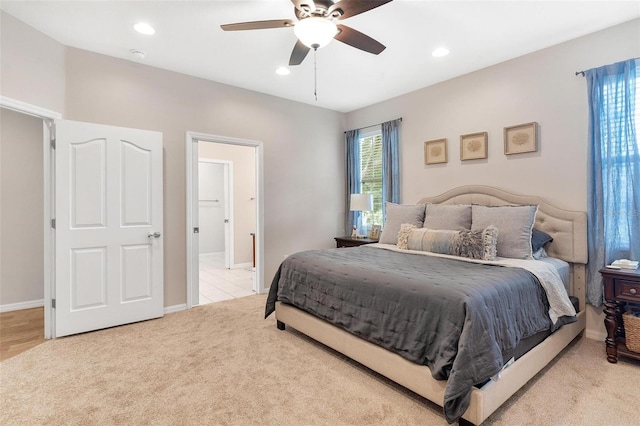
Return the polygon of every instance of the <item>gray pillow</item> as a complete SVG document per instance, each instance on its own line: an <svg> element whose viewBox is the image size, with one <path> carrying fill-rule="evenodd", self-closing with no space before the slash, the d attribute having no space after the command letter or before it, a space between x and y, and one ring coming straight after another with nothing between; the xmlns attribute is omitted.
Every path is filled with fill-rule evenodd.
<svg viewBox="0 0 640 426"><path fill-rule="evenodd" d="M449 230L471 229L472 217L472 210L471 205L458 205L436 204L427 203L425 211L425 217L423 227L432 229Z"/></svg>
<svg viewBox="0 0 640 426"><path fill-rule="evenodd" d="M378 243L391 244L397 244L398 238L398 233L402 224L411 224L417 227L422 227L425 211L425 205L421 204L417 205L403 205L387 202L386 203L386 217L383 230Z"/></svg>
<svg viewBox="0 0 640 426"><path fill-rule="evenodd" d="M538 206L505 206L493 207L474 205L472 207L472 230L484 229L491 225L495 226L498 230L497 255L501 257L505 257L521 259L533 259L531 243L531 238L534 221Z"/></svg>

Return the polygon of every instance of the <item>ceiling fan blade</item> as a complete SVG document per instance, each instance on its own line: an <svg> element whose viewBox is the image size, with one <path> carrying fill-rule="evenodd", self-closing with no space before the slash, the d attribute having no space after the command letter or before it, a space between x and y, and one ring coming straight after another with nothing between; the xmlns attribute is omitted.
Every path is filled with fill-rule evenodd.
<svg viewBox="0 0 640 426"><path fill-rule="evenodd" d="M301 64L306 57L310 49L310 48L305 45L299 40L298 40L295 45L290 58L289 65L292 66Z"/></svg>
<svg viewBox="0 0 640 426"><path fill-rule="evenodd" d="M376 55L382 52L386 47L372 38L356 30L344 25L340 24L338 25L339 33L334 38L337 40L356 48Z"/></svg>
<svg viewBox="0 0 640 426"><path fill-rule="evenodd" d="M383 5L392 1L393 0L341 0L330 7L328 11L328 16L332 16L334 12L343 12L337 19L346 19L365 12Z"/></svg>
<svg viewBox="0 0 640 426"><path fill-rule="evenodd" d="M278 20L257 21L238 23L220 25L224 31L233 31L248 30L265 29L276 28L293 27L295 23L291 20L287 19L282 19Z"/></svg>

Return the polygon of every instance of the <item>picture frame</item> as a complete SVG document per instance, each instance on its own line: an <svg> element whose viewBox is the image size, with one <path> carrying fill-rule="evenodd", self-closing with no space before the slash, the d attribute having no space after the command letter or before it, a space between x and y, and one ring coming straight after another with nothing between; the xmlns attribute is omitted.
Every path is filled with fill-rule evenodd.
<svg viewBox="0 0 640 426"><path fill-rule="evenodd" d="M368 235L369 239L374 240L378 240L380 236L381 230L381 225L374 225L376 224L372 225Z"/></svg>
<svg viewBox="0 0 640 426"><path fill-rule="evenodd" d="M443 139L433 140L424 142L424 161L425 165L446 163L448 162L447 147L447 139L445 138Z"/></svg>
<svg viewBox="0 0 640 426"><path fill-rule="evenodd" d="M507 155L538 151L537 150L537 122L531 122L503 128L504 130L504 154Z"/></svg>
<svg viewBox="0 0 640 426"><path fill-rule="evenodd" d="M488 157L488 151L487 147L488 141L488 136L487 132L479 132L470 134L462 135L460 137L460 159L463 161L467 160L484 159Z"/></svg>

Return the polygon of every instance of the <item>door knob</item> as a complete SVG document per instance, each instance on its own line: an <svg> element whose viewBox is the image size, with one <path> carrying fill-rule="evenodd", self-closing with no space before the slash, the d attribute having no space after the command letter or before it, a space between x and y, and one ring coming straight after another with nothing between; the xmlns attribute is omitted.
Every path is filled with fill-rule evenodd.
<svg viewBox="0 0 640 426"><path fill-rule="evenodd" d="M150 231L148 234L148 238L159 238L161 235L161 233L156 231L156 232L151 233Z"/></svg>

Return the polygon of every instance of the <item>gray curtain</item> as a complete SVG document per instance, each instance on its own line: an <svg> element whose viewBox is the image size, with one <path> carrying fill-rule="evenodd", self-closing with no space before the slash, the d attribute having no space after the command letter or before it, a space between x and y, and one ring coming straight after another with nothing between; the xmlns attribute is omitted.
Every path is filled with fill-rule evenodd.
<svg viewBox="0 0 640 426"><path fill-rule="evenodd" d="M587 302L599 307L603 301L603 289L599 269L617 259L640 259L640 147L635 121L638 98L636 91L636 81L640 73L640 58L626 61L585 71L588 87L589 118L588 175L588 237L589 261L587 271Z"/></svg>
<svg viewBox="0 0 640 426"><path fill-rule="evenodd" d="M353 225L358 223L360 211L350 211L350 194L360 193L361 189L359 143L359 137L360 131L357 129L345 132L346 148L346 180L345 203L345 235L351 235Z"/></svg>
<svg viewBox="0 0 640 426"><path fill-rule="evenodd" d="M387 122L381 124L382 133L382 177L383 181L382 185L383 223L386 216L386 210L385 205L387 201L395 203L399 203L400 197L399 151L399 133L398 129L401 118Z"/></svg>

